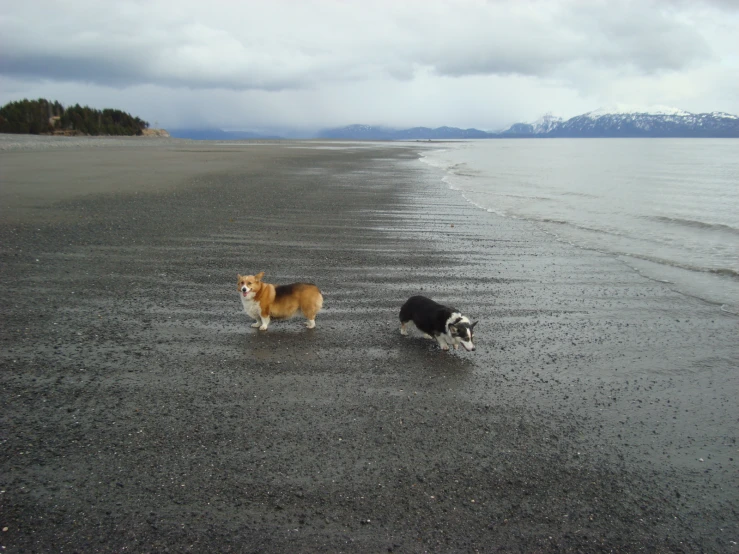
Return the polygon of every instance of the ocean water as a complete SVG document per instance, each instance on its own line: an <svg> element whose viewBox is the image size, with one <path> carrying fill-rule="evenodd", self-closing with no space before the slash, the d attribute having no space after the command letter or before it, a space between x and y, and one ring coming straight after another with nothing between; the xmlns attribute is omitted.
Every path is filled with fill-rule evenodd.
<svg viewBox="0 0 739 554"><path fill-rule="evenodd" d="M739 313L739 139L532 139L528 140L485 140L446 143L442 149L423 151L423 161L444 171L447 184L477 207L491 213L491 217L509 217L529 220L558 239L580 247L597 250L615 256L648 278L665 282L679 292L713 303L725 311Z"/></svg>

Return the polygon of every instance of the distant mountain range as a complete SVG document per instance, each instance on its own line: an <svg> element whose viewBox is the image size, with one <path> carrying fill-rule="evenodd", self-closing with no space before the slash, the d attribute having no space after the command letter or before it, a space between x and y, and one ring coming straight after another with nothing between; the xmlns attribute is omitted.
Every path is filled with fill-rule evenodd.
<svg viewBox="0 0 739 554"><path fill-rule="evenodd" d="M695 114L682 110L658 106L650 109L620 107L600 109L565 120L548 115L534 124L517 124L504 131L501 135L584 138L609 137L695 137L734 138L739 137L739 116L721 112Z"/></svg>
<svg viewBox="0 0 739 554"><path fill-rule="evenodd" d="M401 140L418 139L423 140L489 138L562 138L675 137L687 138L694 137L739 138L739 116L721 112L695 114L678 109L661 107L632 109L617 107L601 109L564 120L548 113L534 123L517 123L500 132L487 132L476 129L463 129L448 127L433 129L422 127L400 130L358 125L326 130L318 135L322 138L365 140Z"/></svg>
<svg viewBox="0 0 739 554"><path fill-rule="evenodd" d="M399 130L385 127L355 124L344 127L323 130L308 138L347 140L428 140L522 138L690 138L739 138L739 116L722 112L716 112L696 114L674 108L665 107L637 108L618 106L611 108L603 108L564 120L549 113L533 123L515 123L503 131L489 132L476 129L463 129L452 127L441 127L437 128L417 127ZM172 137L209 140L278 139L286 137L277 135L215 129L175 129L169 131Z"/></svg>
<svg viewBox="0 0 739 554"><path fill-rule="evenodd" d="M318 133L317 138L363 140L410 140L419 139L430 140L491 138L490 133L476 129L463 129L452 127L441 127L433 129L426 127L416 127L408 129L398 130L389 128L355 124L345 127L323 130Z"/></svg>

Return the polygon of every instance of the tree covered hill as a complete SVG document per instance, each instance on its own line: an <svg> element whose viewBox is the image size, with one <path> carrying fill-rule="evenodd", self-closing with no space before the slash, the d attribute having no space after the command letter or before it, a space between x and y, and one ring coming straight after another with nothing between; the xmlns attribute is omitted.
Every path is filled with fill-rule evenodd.
<svg viewBox="0 0 739 554"><path fill-rule="evenodd" d="M120 110L110 109L99 110L77 104L67 108L57 101L52 102L45 99L25 100L11 102L0 108L0 133L27 134L92 135L142 135L149 126L147 122Z"/></svg>

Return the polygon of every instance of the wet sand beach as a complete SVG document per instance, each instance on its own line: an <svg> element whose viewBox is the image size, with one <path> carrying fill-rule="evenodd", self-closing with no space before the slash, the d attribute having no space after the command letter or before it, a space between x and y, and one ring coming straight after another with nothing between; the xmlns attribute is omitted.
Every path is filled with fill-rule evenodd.
<svg viewBox="0 0 739 554"><path fill-rule="evenodd" d="M737 552L739 539L738 317L648 279L606 255L564 244L525 221L506 219L478 210L444 185L438 172L418 161L419 149L434 145L300 142L218 143L157 139L57 141L6 137L0 143L0 362L2 369L0 476L0 546L11 552ZM299 319L272 323L266 333L251 328L236 291L236 275L262 271L271 283L312 281L326 297L314 331ZM416 331L400 336L397 315L401 303L415 293L454 305L476 321L476 352L444 352Z"/></svg>

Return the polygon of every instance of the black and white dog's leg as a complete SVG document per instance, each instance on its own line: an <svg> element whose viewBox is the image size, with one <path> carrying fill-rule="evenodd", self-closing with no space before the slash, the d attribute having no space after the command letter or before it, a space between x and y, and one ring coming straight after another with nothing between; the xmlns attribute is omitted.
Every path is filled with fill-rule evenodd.
<svg viewBox="0 0 739 554"><path fill-rule="evenodd" d="M440 334L435 337L438 343L442 350L446 351L449 350L449 345L448 345L444 335Z"/></svg>

